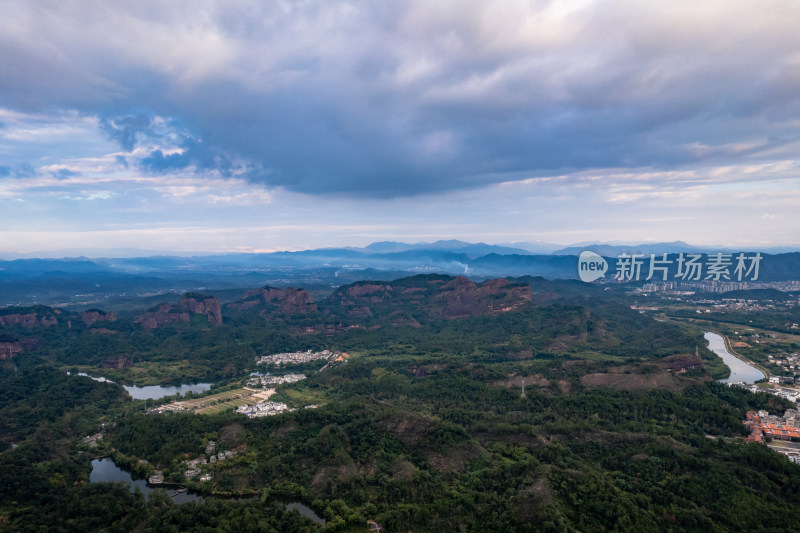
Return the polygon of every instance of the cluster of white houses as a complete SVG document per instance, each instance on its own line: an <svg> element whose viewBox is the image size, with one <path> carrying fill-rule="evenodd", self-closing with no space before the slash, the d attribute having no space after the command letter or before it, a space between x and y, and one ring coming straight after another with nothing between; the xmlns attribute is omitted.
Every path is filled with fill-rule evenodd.
<svg viewBox="0 0 800 533"><path fill-rule="evenodd" d="M285 403L279 402L275 402L266 401L250 405L241 406L236 409L236 412L244 414L251 418L277 415L286 412L294 411L297 409L289 408ZM304 406L304 409L313 409L319 407L318 405L312 405Z"/></svg>
<svg viewBox="0 0 800 533"><path fill-rule="evenodd" d="M250 405L239 406L235 412L244 414L252 418L257 417L272 416L280 414L284 412L293 411L294 409L289 408L285 403L266 401Z"/></svg>
<svg viewBox="0 0 800 533"><path fill-rule="evenodd" d="M305 352L300 352L282 353L258 357L257 364L274 365L295 365L323 359L328 360L335 360L343 355L339 352L332 352L328 350L324 350L320 352L314 352L308 350Z"/></svg>
<svg viewBox="0 0 800 533"><path fill-rule="evenodd" d="M795 352L789 353L787 352L778 357L768 356L769 364L775 365L782 369L785 373L795 375L800 373L800 353ZM779 382L786 384L795 383L796 381L795 377L789 377L779 376ZM772 382L772 377L769 381Z"/></svg>
<svg viewBox="0 0 800 533"><path fill-rule="evenodd" d="M729 383L729 386L735 386L747 389L748 390L753 393L763 392L782 397L796 404L800 396L800 391L793 389L778 387L764 388L754 384L749 384L742 382L735 382L733 383Z"/></svg>
<svg viewBox="0 0 800 533"><path fill-rule="evenodd" d="M280 376L274 375L257 376L251 377L246 384L251 387L264 387L274 385L293 383L306 379L306 374L299 374L292 373Z"/></svg>
<svg viewBox="0 0 800 533"><path fill-rule="evenodd" d="M216 441L209 441L206 447L205 455L194 459L185 461L187 468L183 473L185 478L189 480L199 476L199 481L210 481L213 477L211 473L203 473L201 467L203 465L220 463L238 454L236 450L224 450L216 452Z"/></svg>

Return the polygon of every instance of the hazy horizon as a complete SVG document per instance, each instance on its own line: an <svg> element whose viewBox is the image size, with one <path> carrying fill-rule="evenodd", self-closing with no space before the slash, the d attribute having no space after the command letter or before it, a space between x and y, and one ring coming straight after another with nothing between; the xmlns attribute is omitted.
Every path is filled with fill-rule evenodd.
<svg viewBox="0 0 800 533"><path fill-rule="evenodd" d="M193 257L233 254L249 254L308 251L330 249L351 249L362 250L374 244L389 242L414 246L434 245L438 242L458 241L471 245L484 245L519 249L535 255L548 255L561 250L571 248L584 248L589 249L596 246L645 247L660 244L670 244L678 242L702 251L714 252L718 250L733 250L753 252L765 250L770 253L800 252L800 245L760 247L740 247L719 243L703 245L682 241L663 242L619 241L595 241L570 243L566 244L533 242L470 242L457 239L441 239L434 241L373 241L360 246L325 246L310 248L278 249L274 250L241 250L237 251L223 250L165 250L137 248L92 248L40 250L28 252L8 252L0 251L0 260L31 259L65 259L86 258L90 259L113 258L136 258L161 256L184 257Z"/></svg>

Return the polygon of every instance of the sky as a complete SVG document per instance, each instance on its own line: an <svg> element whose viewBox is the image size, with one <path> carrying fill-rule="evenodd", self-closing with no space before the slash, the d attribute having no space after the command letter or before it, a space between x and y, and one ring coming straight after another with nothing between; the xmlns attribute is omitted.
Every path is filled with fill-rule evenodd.
<svg viewBox="0 0 800 533"><path fill-rule="evenodd" d="M89 255L122 248L169 252L252 252L363 245L386 240L413 242L452 239L488 243L539 242L551 243L672 241L751 248L800 245L800 4L795 0L743 0L391 1L139 1L135 2L6 0L0 4L0 253L84 251Z"/></svg>

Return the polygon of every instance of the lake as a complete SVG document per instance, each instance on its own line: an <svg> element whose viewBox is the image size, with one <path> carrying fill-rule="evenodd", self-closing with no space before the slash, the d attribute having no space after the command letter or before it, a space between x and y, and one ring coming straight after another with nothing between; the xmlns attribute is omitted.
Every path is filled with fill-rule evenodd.
<svg viewBox="0 0 800 533"><path fill-rule="evenodd" d="M212 384L208 383L200 383L196 384L185 384L177 386L123 386L132 398L141 400L152 399L159 399L166 396L172 396L178 394L184 395L188 392L197 393L205 392L210 390Z"/></svg>
<svg viewBox="0 0 800 533"><path fill-rule="evenodd" d="M212 383L199 383L195 384L184 384L176 386L122 386L133 399L145 400L150 399L157 399L178 394L184 395L188 392L197 393L205 392L211 389ZM83 372L79 372L75 375L87 377L99 382L116 383L104 377L92 376ZM66 375L70 375L69 371Z"/></svg>
<svg viewBox="0 0 800 533"><path fill-rule="evenodd" d="M124 471L117 466L112 459L108 458L96 459L91 462L92 466L92 470L90 474L90 483L105 482L122 482L129 486L130 492L135 492L137 487L143 495L147 495L157 490L163 490L168 494L173 495L175 488L163 487L158 488L148 485L145 479L134 480L129 472ZM178 504L186 503L190 501L202 502L203 498L196 494L187 491L172 496L172 500Z"/></svg>
<svg viewBox="0 0 800 533"><path fill-rule="evenodd" d="M725 345L724 339L720 335L710 332L705 332L704 336L709 343L708 348L721 357L726 366L730 367L731 373L729 377L718 381L725 383L743 382L750 384L765 378L765 374L757 368L748 364L729 353Z"/></svg>
<svg viewBox="0 0 800 533"><path fill-rule="evenodd" d="M137 488L145 497L157 490L162 490L169 494L176 505L194 501L201 504L205 501L203 497L190 491L174 494L175 487L155 487L147 484L146 480L142 479L134 480L130 473L119 468L110 457L91 460L92 469L90 476L90 483L107 482L120 482L126 484L132 494ZM289 510L296 510L300 515L310 519L320 526L325 527L326 520L318 516L311 508L300 502L281 502Z"/></svg>

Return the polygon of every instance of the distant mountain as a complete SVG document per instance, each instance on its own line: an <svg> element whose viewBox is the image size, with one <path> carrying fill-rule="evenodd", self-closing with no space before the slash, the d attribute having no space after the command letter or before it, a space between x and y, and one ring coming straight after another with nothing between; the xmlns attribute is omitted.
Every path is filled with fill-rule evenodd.
<svg viewBox="0 0 800 533"><path fill-rule="evenodd" d="M509 255L490 254L475 259L468 264L473 275L484 276L539 276L551 279L573 278L577 276L577 258L573 256L533 255Z"/></svg>
<svg viewBox="0 0 800 533"><path fill-rule="evenodd" d="M414 247L414 245L395 241L381 241L379 242L375 242L360 248L354 247L349 249L357 251L362 251L370 253L391 253L410 250Z"/></svg>
<svg viewBox="0 0 800 533"><path fill-rule="evenodd" d="M479 281L497 277L539 276L549 279L575 279L578 273L577 254L590 249L607 259L610 269L607 279L615 272L617 255L622 254L672 254L668 279L676 279L676 253L715 253L680 242L633 246L609 244L565 248L555 254L510 253L516 248L458 241L439 241L435 243L408 244L395 242L375 243L363 249L330 248L292 252L226 254L186 257L161 256L102 259L21 259L0 262L0 305L101 303L108 298L158 294L171 291L225 290L251 286L294 287L312 287L316 294L329 292L339 286L359 280L389 281L414 274L440 274L469 276ZM768 254L763 252L759 281L783 281L800 279L800 253ZM703 263L710 261L703 254Z"/></svg>
<svg viewBox="0 0 800 533"><path fill-rule="evenodd" d="M700 248L693 246L681 241L674 241L676 242L628 245L610 244L596 244L574 245L559 250L553 251L553 255L579 255L587 249L605 257L615 257L623 253L630 255L637 254L643 254L647 255L652 254L675 253L699 253L717 251L707 248Z"/></svg>
<svg viewBox="0 0 800 533"><path fill-rule="evenodd" d="M82 274L108 272L110 269L85 258L76 258L74 259L19 259L8 261L0 261L0 279L4 277L11 276L17 278L30 278L40 276L44 274Z"/></svg>
<svg viewBox="0 0 800 533"><path fill-rule="evenodd" d="M542 255L550 254L557 250L564 248L564 246L560 244L537 242L507 242L505 243L498 243L498 246L520 249L535 254L544 254Z"/></svg>
<svg viewBox="0 0 800 533"><path fill-rule="evenodd" d="M800 247L775 247L761 248L749 246L741 247L720 246L716 245L706 246L697 246L688 244L682 241L673 242L649 243L636 243L632 244L626 243L579 243L563 248L552 251L552 255L577 255L586 250L593 251L605 257L615 257L622 253L630 255L639 254L687 253L713 253L758 252L775 255L800 251Z"/></svg>
<svg viewBox="0 0 800 533"><path fill-rule="evenodd" d="M491 253L502 254L530 254L531 252L524 248L520 247L513 247L501 245L492 245L484 243L472 243L456 240L440 240L432 243L427 243L423 242L414 244L409 244L401 242L391 241L376 242L362 248L350 248L353 250L358 250L370 253L396 253L406 251L421 251L426 250L455 252L465 254L472 257L477 257Z"/></svg>

